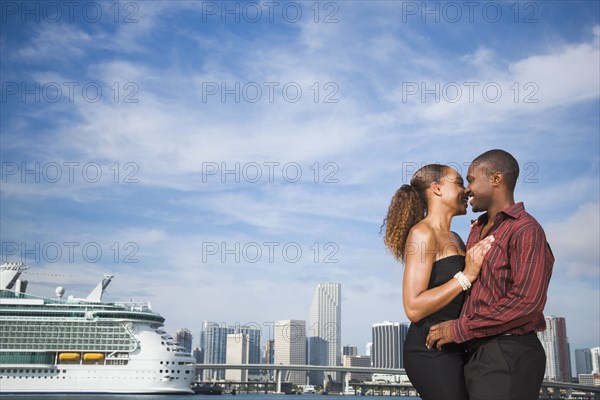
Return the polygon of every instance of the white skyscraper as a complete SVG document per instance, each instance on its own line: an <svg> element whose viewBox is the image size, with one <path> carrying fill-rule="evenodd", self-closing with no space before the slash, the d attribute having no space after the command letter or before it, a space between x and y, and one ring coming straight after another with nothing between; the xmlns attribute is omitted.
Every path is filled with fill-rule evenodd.
<svg viewBox="0 0 600 400"><path fill-rule="evenodd" d="M408 328L408 324L393 323L389 321L381 323L377 323L372 326L372 340L373 338L371 353L372 366L382 368L403 368L403 350L404 342Z"/></svg>
<svg viewBox="0 0 600 400"><path fill-rule="evenodd" d="M249 352L250 348L249 343L249 335L242 333L235 333L233 334L228 334L227 339L226 364L248 364L249 360ZM243 382L248 380L248 370L236 370L228 369L225 373L225 379L230 381Z"/></svg>
<svg viewBox="0 0 600 400"><path fill-rule="evenodd" d="M547 327L545 331L537 333L544 348L547 357L546 365L545 380L564 382L570 382L572 378L570 356L570 350L567 335L565 318L561 317L548 316L545 318Z"/></svg>
<svg viewBox="0 0 600 400"><path fill-rule="evenodd" d="M592 372L592 373L596 374L600 374L600 347L595 347L590 349Z"/></svg>
<svg viewBox="0 0 600 400"><path fill-rule="evenodd" d="M274 333L274 365L306 365L306 321L298 320L281 320L275 322ZM283 375L284 382L290 382L298 385L302 385L306 384L306 371L289 371Z"/></svg>
<svg viewBox="0 0 600 400"><path fill-rule="evenodd" d="M337 283L322 283L317 286L310 308L309 342L308 340L309 352L309 365L318 365L341 366L341 284ZM324 373L319 371L314 371L309 374L311 384L316 385L323 384ZM334 381L338 379L335 373L328 373Z"/></svg>

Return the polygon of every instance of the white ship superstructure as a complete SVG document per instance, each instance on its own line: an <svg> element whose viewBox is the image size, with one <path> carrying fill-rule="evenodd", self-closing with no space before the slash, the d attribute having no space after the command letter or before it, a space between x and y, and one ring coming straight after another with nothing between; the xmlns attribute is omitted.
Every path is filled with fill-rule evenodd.
<svg viewBox="0 0 600 400"><path fill-rule="evenodd" d="M23 264L10 263L0 265L0 394L45 392L50 393L192 393L190 388L195 374L195 359L181 347L163 330L164 318L151 310L148 304L134 303L105 303L101 301L102 295L113 276L107 275L86 299L61 299L65 289L57 288L57 299L37 297L24 293L27 283L19 279L21 272L27 268Z"/></svg>

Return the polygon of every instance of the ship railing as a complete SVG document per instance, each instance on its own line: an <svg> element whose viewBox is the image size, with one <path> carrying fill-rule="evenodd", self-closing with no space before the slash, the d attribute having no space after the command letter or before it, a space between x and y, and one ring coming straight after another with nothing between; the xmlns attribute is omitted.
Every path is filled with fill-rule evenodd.
<svg viewBox="0 0 600 400"><path fill-rule="evenodd" d="M148 302L131 301L120 301L113 303L116 305L124 308L129 311L148 312L152 312L150 305Z"/></svg>

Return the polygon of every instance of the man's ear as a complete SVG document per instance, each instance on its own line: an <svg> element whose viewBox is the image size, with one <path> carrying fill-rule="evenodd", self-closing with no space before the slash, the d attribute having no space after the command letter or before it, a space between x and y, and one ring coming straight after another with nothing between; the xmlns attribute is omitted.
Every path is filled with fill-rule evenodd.
<svg viewBox="0 0 600 400"><path fill-rule="evenodd" d="M503 182L504 184L504 177L502 173L500 172L495 172L490 176L490 180L493 186L500 186Z"/></svg>

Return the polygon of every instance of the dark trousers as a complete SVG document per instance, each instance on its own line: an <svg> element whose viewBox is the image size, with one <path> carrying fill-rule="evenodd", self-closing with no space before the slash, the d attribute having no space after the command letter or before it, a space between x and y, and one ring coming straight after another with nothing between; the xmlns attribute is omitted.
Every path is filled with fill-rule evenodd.
<svg viewBox="0 0 600 400"><path fill-rule="evenodd" d="M536 334L532 332L524 335L501 335L489 338L476 339L466 344L468 352L468 360L464 370L467 389L471 400L537 400L545 372L546 356L543 348Z"/></svg>

